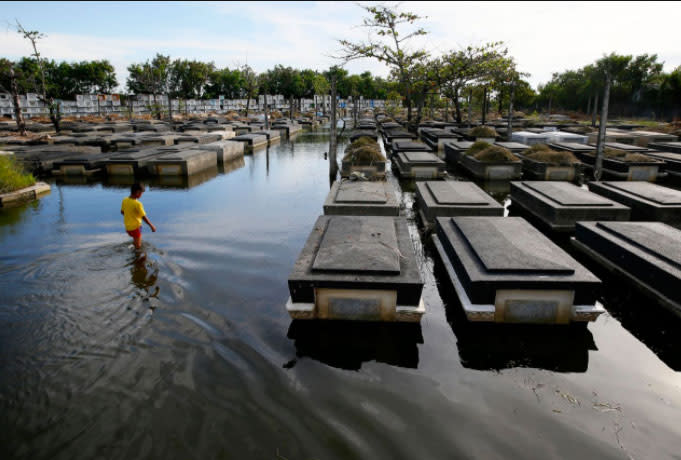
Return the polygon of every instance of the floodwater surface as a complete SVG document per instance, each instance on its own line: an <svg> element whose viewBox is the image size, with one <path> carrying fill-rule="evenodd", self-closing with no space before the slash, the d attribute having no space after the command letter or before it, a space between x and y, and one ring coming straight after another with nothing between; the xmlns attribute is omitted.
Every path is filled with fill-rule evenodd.
<svg viewBox="0 0 681 460"><path fill-rule="evenodd" d="M608 312L586 328L557 328L477 326L467 323L426 236L421 234L410 210L413 186L403 182L401 196L425 284L424 296L427 312L420 325L293 322L286 313L287 277L321 209L329 187L326 135L310 131L295 139L245 157L244 161L190 180L151 184L141 199L158 232L143 231L145 257L137 257L123 228L119 202L127 195L129 182L81 184L54 183L51 194L32 204L0 212L0 457L4 459L332 459L573 458L664 459L681 457L681 322L617 281L607 279L602 301Z"/></svg>

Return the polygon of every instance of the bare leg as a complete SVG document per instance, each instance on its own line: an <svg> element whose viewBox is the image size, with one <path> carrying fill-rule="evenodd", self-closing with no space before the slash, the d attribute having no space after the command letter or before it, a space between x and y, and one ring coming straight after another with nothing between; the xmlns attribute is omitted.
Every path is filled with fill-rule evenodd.
<svg viewBox="0 0 681 460"><path fill-rule="evenodd" d="M135 249L139 249L141 248L142 238L140 234L138 237L134 237L133 239L133 243L135 247Z"/></svg>

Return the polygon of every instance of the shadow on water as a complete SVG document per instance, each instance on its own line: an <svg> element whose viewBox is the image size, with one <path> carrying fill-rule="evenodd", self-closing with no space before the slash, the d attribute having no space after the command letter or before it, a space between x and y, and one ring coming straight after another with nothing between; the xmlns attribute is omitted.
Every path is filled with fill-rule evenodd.
<svg viewBox="0 0 681 460"><path fill-rule="evenodd" d="M585 373L588 369L589 351L597 350L592 334L584 324L578 324L566 326L554 325L547 326L537 325L480 323L468 321L441 262L436 256L435 271L436 278L443 281L438 284L438 291L445 304L446 319L457 339L457 346L461 363L464 367L477 370L498 370L521 367L542 369L558 372Z"/></svg>
<svg viewBox="0 0 681 460"><path fill-rule="evenodd" d="M347 321L293 320L288 331L288 338L294 341L297 359L311 358L333 367L349 370L359 370L365 362L374 361L407 368L417 368L419 360L418 344L424 343L420 324L408 323L367 323ZM296 364L296 360L292 360L284 366L290 368Z"/></svg>
<svg viewBox="0 0 681 460"><path fill-rule="evenodd" d="M597 276L603 283L600 300L609 313L620 322L620 324L658 356L668 367L677 372L681 371L681 318L658 304L652 299L646 296L629 283L604 269L577 251L573 251L573 256Z"/></svg>

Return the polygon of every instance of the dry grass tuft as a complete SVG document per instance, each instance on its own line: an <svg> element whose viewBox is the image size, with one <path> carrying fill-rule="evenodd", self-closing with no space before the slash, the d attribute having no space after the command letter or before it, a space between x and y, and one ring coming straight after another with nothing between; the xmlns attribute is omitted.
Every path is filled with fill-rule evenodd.
<svg viewBox="0 0 681 460"><path fill-rule="evenodd" d="M496 162L517 162L522 161L508 150L502 147L493 145L473 155L478 161L489 163Z"/></svg>
<svg viewBox="0 0 681 460"><path fill-rule="evenodd" d="M345 150L343 161L348 161L353 164L366 165L370 165L377 162L382 162L386 161L377 142L371 138L362 136L351 143Z"/></svg>

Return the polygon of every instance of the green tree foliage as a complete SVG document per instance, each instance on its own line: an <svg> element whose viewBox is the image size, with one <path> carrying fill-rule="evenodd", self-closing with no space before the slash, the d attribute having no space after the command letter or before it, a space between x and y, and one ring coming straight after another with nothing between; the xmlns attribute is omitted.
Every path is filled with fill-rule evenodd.
<svg viewBox="0 0 681 460"><path fill-rule="evenodd" d="M395 8L385 5L375 6L362 6L369 15L363 19L363 26L369 29L370 35L368 41L355 43L345 40L339 42L342 47L342 54L338 57L346 62L361 58L372 58L387 65L391 70L391 74L399 83L407 105L407 119L411 123L414 86L419 73L417 67L429 54L423 49L409 49L409 40L415 37L426 34L425 30L419 27L413 28L414 23L423 18L410 12L402 12Z"/></svg>
<svg viewBox="0 0 681 460"><path fill-rule="evenodd" d="M594 110L598 98L602 101L606 72L610 72L612 78L611 82L609 112L616 116L642 116L661 115L669 117L677 115L681 109L681 99L665 92L674 71L667 74L663 72L663 63L659 62L657 54L644 54L636 56L620 55L613 53L593 63L576 70L569 70L559 73L554 73L550 81L540 86L537 101L543 108L548 108L549 104L554 108L564 110L581 111L585 112Z"/></svg>

